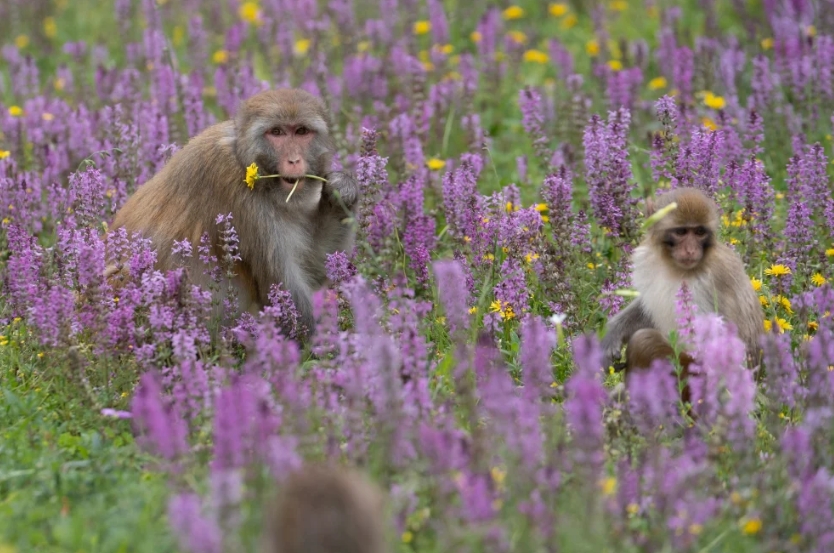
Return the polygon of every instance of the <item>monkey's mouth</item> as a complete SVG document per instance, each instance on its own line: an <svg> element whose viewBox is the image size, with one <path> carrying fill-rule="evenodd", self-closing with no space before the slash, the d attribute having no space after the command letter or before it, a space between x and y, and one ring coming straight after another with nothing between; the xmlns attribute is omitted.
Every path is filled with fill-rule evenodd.
<svg viewBox="0 0 834 553"><path fill-rule="evenodd" d="M304 183L304 175L297 177L281 177L280 182L281 186L288 191L296 187L302 187Z"/></svg>

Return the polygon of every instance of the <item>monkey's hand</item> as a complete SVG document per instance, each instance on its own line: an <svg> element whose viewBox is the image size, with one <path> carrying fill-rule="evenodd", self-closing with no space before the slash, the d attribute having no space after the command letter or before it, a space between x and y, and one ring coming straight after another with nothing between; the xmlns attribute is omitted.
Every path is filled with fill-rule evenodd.
<svg viewBox="0 0 834 553"><path fill-rule="evenodd" d="M346 172L339 171L335 171L327 174L327 182L325 186L325 191L329 201L334 206L339 206L351 210L358 198L358 184L352 175Z"/></svg>

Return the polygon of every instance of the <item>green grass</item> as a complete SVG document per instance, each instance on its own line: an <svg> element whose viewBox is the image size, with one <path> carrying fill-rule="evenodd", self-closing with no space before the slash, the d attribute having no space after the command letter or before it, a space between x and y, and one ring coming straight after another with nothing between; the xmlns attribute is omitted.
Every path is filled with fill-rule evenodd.
<svg viewBox="0 0 834 553"><path fill-rule="evenodd" d="M154 471L153 460L140 452L133 439L130 421L102 417L85 396L84 390L72 381L50 375L71 372L64 359L50 359L49 352L40 358L24 344L12 341L0 348L0 552L146 552L176 551L175 544L166 520L167 485L163 473Z"/></svg>

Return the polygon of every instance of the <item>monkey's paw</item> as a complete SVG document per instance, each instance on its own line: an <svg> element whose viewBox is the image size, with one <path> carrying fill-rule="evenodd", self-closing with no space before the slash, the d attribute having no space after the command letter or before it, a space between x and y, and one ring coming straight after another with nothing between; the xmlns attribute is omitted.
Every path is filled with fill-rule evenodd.
<svg viewBox="0 0 834 553"><path fill-rule="evenodd" d="M358 198L358 184L351 174L343 172L338 171L327 174L328 184L328 188L334 197L334 203L339 206L339 202L349 209L355 204Z"/></svg>

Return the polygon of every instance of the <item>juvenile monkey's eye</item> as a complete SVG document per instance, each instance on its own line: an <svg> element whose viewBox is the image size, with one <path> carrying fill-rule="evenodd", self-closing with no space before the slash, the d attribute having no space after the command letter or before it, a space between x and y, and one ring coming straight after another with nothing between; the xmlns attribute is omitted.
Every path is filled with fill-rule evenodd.
<svg viewBox="0 0 834 553"><path fill-rule="evenodd" d="M285 134L283 130L279 127L275 127L271 129L270 129L269 133L275 136L281 136Z"/></svg>
<svg viewBox="0 0 834 553"><path fill-rule="evenodd" d="M677 228L673 231L675 235L680 236L685 236L687 233L687 229L682 227L678 228Z"/></svg>
<svg viewBox="0 0 834 553"><path fill-rule="evenodd" d="M300 127L296 129L296 135L305 135L309 133L309 130L305 127Z"/></svg>
<svg viewBox="0 0 834 553"><path fill-rule="evenodd" d="M701 226L698 226L694 231L697 236L703 236L707 234L707 231L705 227Z"/></svg>

